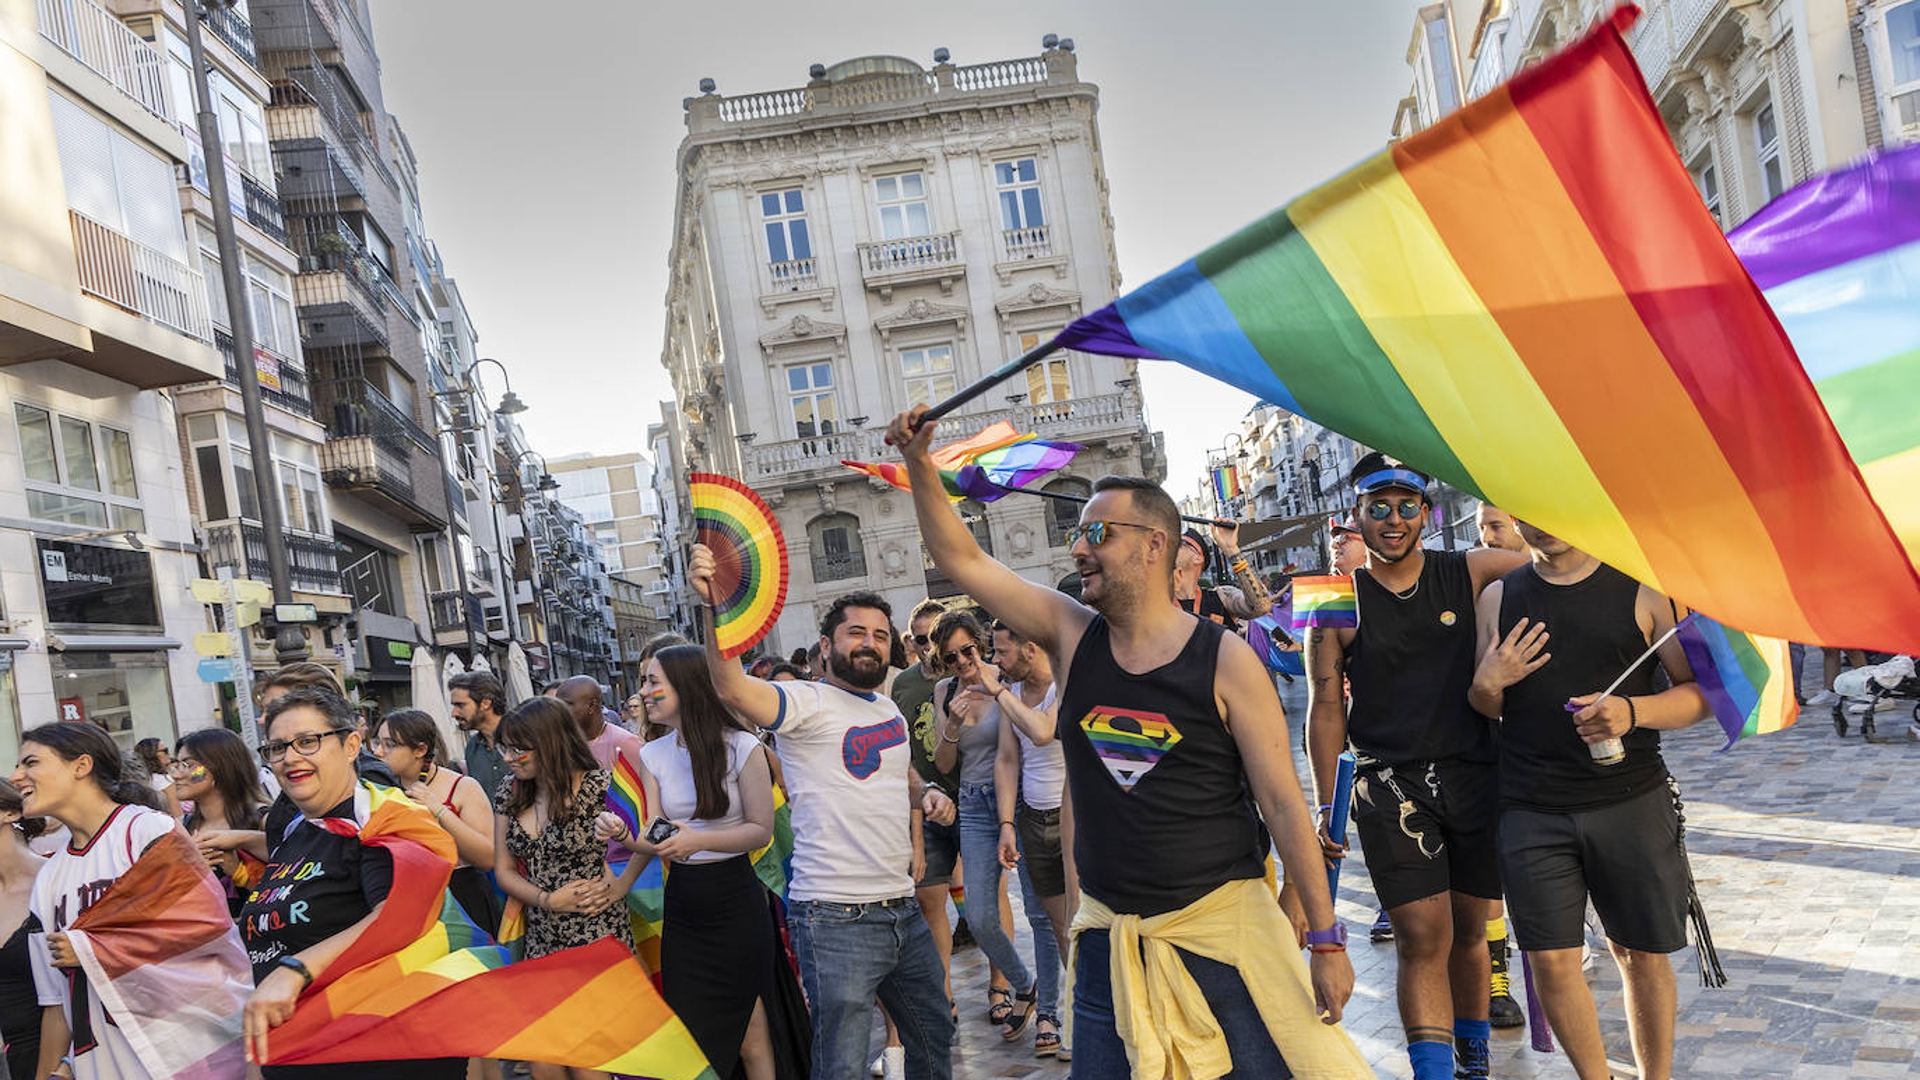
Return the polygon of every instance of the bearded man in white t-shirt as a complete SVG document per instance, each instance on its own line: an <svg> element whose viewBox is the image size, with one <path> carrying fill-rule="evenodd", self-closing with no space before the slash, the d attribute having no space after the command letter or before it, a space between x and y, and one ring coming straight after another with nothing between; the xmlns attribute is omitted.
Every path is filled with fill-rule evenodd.
<svg viewBox="0 0 1920 1080"><path fill-rule="evenodd" d="M943 965L913 893L922 868L921 814L952 819L953 804L935 788L923 792L911 762L906 721L890 698L881 693L892 645L891 608L874 593L852 593L835 600L821 621L819 648L826 673L820 681L764 682L747 676L738 663L721 656L710 623L705 634L709 670L720 698L738 717L773 732L793 815L795 841L787 918L811 1011L813 1080L839 1080L864 1074L871 1056L872 1003L877 994L901 1032L909 1080L950 1080L954 1025L947 1001ZM694 545L688 566L695 591L710 607L713 601L714 556L704 545Z"/></svg>

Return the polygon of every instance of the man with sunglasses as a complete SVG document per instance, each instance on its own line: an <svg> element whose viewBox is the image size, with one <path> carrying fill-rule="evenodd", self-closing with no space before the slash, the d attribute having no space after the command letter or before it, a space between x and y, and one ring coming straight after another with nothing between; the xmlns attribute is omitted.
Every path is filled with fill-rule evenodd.
<svg viewBox="0 0 1920 1080"><path fill-rule="evenodd" d="M919 407L892 420L887 438L905 457L924 547L940 571L1050 657L1063 685L1054 730L1065 760L1081 906L1074 918L1074 1072L1091 1076L1186 1074L1284 1078L1297 1069L1314 1075L1366 1077L1373 1071L1337 1024L1354 982L1289 749L1283 710L1264 666L1244 641L1176 606L1173 592L1174 560L1182 531L1177 506L1157 484L1139 477L1102 477L1068 537L1083 602L1020 576L983 552L946 497L928 451L936 426ZM1302 964L1294 931L1264 879L1269 830L1309 919L1312 967ZM1179 961L1146 968L1142 951ZM1161 1015L1153 1004L1174 1001L1180 1005Z"/></svg>
<svg viewBox="0 0 1920 1080"><path fill-rule="evenodd" d="M1503 550L1427 551L1420 544L1430 509L1426 476L1377 451L1362 458L1349 476L1355 493L1355 520L1369 557L1353 575L1359 615L1357 628L1312 628L1306 642L1309 693L1307 741L1319 814L1320 841L1329 859L1344 857L1344 846L1327 834L1338 756L1350 744L1358 761L1353 814L1374 888L1390 919L1399 967L1396 990L1415 1080L1447 1080L1488 1075L1490 967L1485 924L1501 890L1493 849L1498 809L1492 726L1466 700L1475 667L1475 600L1488 584L1525 563L1525 556ZM1344 678L1351 704L1341 699Z"/></svg>

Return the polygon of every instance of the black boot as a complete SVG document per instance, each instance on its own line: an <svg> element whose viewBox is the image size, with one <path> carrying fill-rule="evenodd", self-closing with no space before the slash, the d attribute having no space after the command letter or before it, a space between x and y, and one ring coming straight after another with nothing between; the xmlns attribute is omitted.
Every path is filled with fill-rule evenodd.
<svg viewBox="0 0 1920 1080"><path fill-rule="evenodd" d="M1491 990L1489 1010L1489 1022L1494 1029L1522 1028L1526 1025L1525 1011L1511 994L1511 982L1508 963L1508 938L1504 936L1489 941L1488 945L1491 962Z"/></svg>

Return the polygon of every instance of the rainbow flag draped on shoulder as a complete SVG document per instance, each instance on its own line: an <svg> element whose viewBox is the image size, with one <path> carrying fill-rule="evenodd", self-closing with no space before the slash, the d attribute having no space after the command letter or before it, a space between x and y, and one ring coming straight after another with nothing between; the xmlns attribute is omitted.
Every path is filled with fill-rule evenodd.
<svg viewBox="0 0 1920 1080"><path fill-rule="evenodd" d="M67 932L80 966L79 982L91 987L153 1076L173 1080L221 1080L245 1075L240 1011L254 988L244 946L229 913L224 892L184 831L178 827L154 842L104 894L74 920ZM84 1002L84 991L76 985L74 999Z"/></svg>
<svg viewBox="0 0 1920 1080"><path fill-rule="evenodd" d="M393 789L362 783L367 810L365 822L328 819L320 825L386 850L393 859L394 881L380 914L357 942L302 995L292 1018L269 1035L269 1063L277 1065L333 1063L400 1058L471 1057L535 1061L675 1080L713 1080L714 1074L686 1028L663 1003L641 966L625 946L610 938L529 961L510 963L509 946L495 943L469 921L445 890L455 855L451 840L426 810Z"/></svg>
<svg viewBox="0 0 1920 1080"><path fill-rule="evenodd" d="M1875 502L1774 315L1702 203L1621 36L1639 12L1627 5L1559 54L1064 330L1057 340L1064 348L1177 361L1393 455L1531 521L1644 583L1727 622L1792 641L1920 652L1920 577ZM1848 558L1830 557L1834 521L1848 524Z"/></svg>

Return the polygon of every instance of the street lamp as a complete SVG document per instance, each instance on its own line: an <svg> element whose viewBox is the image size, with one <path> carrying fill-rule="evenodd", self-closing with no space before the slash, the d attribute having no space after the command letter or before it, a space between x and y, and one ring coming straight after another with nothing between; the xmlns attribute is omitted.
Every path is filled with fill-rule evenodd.
<svg viewBox="0 0 1920 1080"><path fill-rule="evenodd" d="M510 375L505 365L495 358L483 357L473 362L459 375L459 385L432 395L438 397L475 393L476 384L474 374L482 364L492 364L499 368L507 387L494 411L497 415L513 416L526 412L529 408L511 388Z"/></svg>
<svg viewBox="0 0 1920 1080"><path fill-rule="evenodd" d="M275 605L292 603L289 561L276 484L277 470L271 466L271 437L265 420L256 364L250 302L235 231L221 140L208 79L209 67L203 44L200 21L209 4L231 9L235 0L186 0L184 15L197 108L196 121L208 167L208 190L227 304L236 370L250 445L269 454L269 467L252 469L262 526L270 581ZM275 640L276 661L283 666L308 657L305 635L297 624L278 624Z"/></svg>

